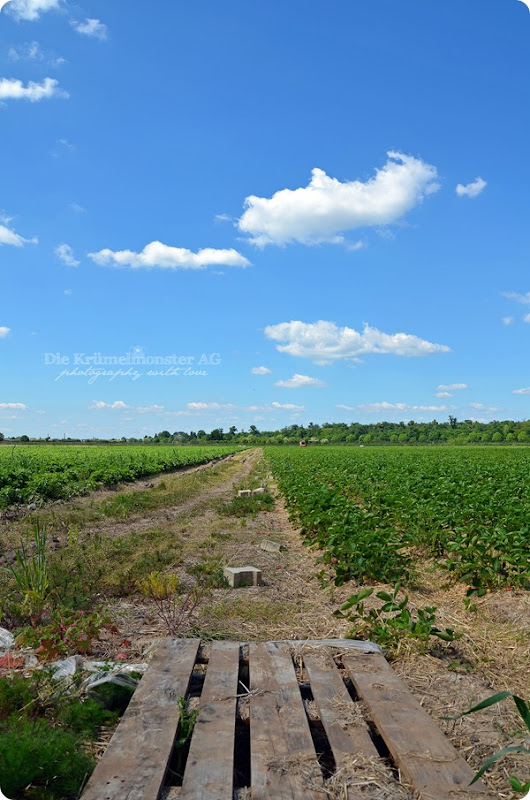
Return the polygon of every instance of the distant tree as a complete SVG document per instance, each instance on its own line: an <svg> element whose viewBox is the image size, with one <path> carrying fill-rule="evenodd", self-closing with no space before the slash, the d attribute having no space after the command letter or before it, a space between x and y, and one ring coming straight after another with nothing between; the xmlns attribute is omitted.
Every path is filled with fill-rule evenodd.
<svg viewBox="0 0 530 800"><path fill-rule="evenodd" d="M22 442L29 442L30 440L28 436L27 435L23 435L19 437L19 441Z"/></svg>
<svg viewBox="0 0 530 800"><path fill-rule="evenodd" d="M451 428L454 429L457 427L457 418L451 415L449 415L449 423Z"/></svg>
<svg viewBox="0 0 530 800"><path fill-rule="evenodd" d="M4 441L4 437L5 438L3 433L0 432L0 441Z"/></svg>

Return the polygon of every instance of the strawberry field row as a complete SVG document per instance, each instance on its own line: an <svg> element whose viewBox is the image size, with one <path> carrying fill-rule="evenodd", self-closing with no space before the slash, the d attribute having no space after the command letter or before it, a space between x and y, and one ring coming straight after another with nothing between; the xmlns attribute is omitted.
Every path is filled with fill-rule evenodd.
<svg viewBox="0 0 530 800"><path fill-rule="evenodd" d="M334 567L335 583L339 585L350 579L391 582L408 577L419 552L432 557L453 576L478 589L499 586L530 586L530 448L350 448L336 447L297 449L287 448L268 448L267 457L292 515L301 528L306 541L322 549L321 561Z"/></svg>
<svg viewBox="0 0 530 800"><path fill-rule="evenodd" d="M0 446L0 508L25 503L64 499L87 493L101 487L108 487L119 483L133 481L139 478L188 466L199 465L229 454L241 448L228 446L183 447L169 446L152 447L138 446L36 446L26 445L11 447Z"/></svg>

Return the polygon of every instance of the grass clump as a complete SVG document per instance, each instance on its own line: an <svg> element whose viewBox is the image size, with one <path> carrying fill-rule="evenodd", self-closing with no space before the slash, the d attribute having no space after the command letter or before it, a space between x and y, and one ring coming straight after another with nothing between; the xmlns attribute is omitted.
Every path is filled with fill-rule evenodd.
<svg viewBox="0 0 530 800"><path fill-rule="evenodd" d="M222 503L218 509L221 514L232 517L256 517L257 513L261 511L271 511L274 506L274 498L268 491L263 494L247 496L235 496L227 503Z"/></svg>
<svg viewBox="0 0 530 800"><path fill-rule="evenodd" d="M26 679L18 675L0 678L0 771L2 791L18 800L70 800L78 797L80 789L94 768L94 761L89 752L89 744L96 740L102 727L114 724L119 716L109 711L97 700L89 697L82 699L74 694L67 694L65 689L53 682L49 674L41 671Z"/></svg>

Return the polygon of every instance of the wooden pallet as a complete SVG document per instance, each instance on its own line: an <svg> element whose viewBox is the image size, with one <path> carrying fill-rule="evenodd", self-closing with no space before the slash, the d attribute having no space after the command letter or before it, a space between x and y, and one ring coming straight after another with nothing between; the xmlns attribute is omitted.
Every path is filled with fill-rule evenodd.
<svg viewBox="0 0 530 800"><path fill-rule="evenodd" d="M194 639L163 639L107 749L82 794L83 800L232 800L238 798L257 800L328 800L332 798L418 798L422 800L485 800L493 797L481 782L469 786L474 773L421 707L376 647L370 644L336 641L332 644L274 642L246 645L222 640L203 647ZM187 697L200 708L182 776L175 775L174 742L179 723L178 697Z"/></svg>

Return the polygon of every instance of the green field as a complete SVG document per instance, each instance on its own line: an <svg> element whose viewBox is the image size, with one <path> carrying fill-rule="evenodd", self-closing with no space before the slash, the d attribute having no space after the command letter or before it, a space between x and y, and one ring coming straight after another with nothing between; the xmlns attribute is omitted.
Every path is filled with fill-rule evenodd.
<svg viewBox="0 0 530 800"><path fill-rule="evenodd" d="M208 462L243 448L226 445L216 446L181 447L175 446L116 446L24 445L12 446L2 445L0 449L0 508L15 505L65 499L84 494L99 488L112 486L147 476Z"/></svg>
<svg viewBox="0 0 530 800"><path fill-rule="evenodd" d="M453 577L477 589L530 585L530 448L354 448L334 447L294 448L266 448L266 455L293 517L302 530L306 542L322 549L321 561L333 567L335 582L339 585L350 579L392 582L410 577L419 558L433 559Z"/></svg>

